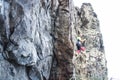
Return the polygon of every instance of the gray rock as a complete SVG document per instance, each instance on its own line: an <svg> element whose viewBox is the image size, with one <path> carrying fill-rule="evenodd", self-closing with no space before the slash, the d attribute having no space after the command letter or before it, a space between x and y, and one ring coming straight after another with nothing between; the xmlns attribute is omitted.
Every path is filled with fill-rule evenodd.
<svg viewBox="0 0 120 80"><path fill-rule="evenodd" d="M90 3L83 3L80 9L78 8L76 8L76 12L77 10L76 14L75 12L76 20L80 22L75 23L76 27L75 29L77 34L78 37L79 35L82 39L86 39L85 43L84 44L85 48L86 46L86 51L82 54L79 56L83 58L84 59L79 61L79 58L76 57L77 53L75 53L74 57L73 55L73 59L76 71L75 74L78 75L76 78L78 77L82 79L80 80L107 80L107 71L105 55L104 51L104 47L102 37L102 35L99 28L99 21L96 14L95 13ZM79 64L77 64L77 62L82 62ZM78 24L81 23L83 24Z"/></svg>
<svg viewBox="0 0 120 80"><path fill-rule="evenodd" d="M18 74L16 72L16 76L24 76L27 79L22 79L21 77L21 80L27 80L29 77L29 75L24 75L27 74L30 74L23 69L29 70L29 67L35 66L39 68L39 66L43 66L44 65L42 61L42 59L45 59L46 61L46 57L50 55L51 57L53 54L53 46L51 34L51 24L50 9L49 11L50 7L51 1L47 0L48 1L37 0L33 1L19 0L15 0L11 1L7 0L4 2L5 8L4 7L5 14L1 16L6 16L2 18L1 19L0 17L2 25L1 23L2 30L0 29L3 32L0 32L0 40L2 44L0 50L1 48L1 52L5 52L4 55L3 53L4 58L8 60L8 64L12 64L17 63L14 65L19 65L14 69L19 70L16 68L20 66L24 66L24 68L20 71L23 71L24 74ZM42 70L43 69L35 71L41 73L41 71L43 71L44 75L40 76L43 77L43 76L47 79L49 78L50 70L52 63L52 57L50 58L48 58L47 57L46 65L49 61L49 68L47 65L43 68L47 68L48 72ZM16 80L20 79L16 77L16 79L13 78L8 76L9 78L4 80ZM40 64L38 65L37 65L38 63ZM34 77L36 76L35 74ZM3 50L4 47L4 51ZM40 63L38 62L42 62ZM6 72L5 74L7 74ZM4 41L5 40L7 41Z"/></svg>
<svg viewBox="0 0 120 80"><path fill-rule="evenodd" d="M46 57L42 60L39 61L36 66L33 66L29 71L29 73L30 79L35 80L42 80L46 79L44 80L49 80L50 72L51 67L52 63L52 56L48 56Z"/></svg>
<svg viewBox="0 0 120 80"><path fill-rule="evenodd" d="M107 73L106 62L104 51L104 47L102 37L102 35L99 28L99 21L97 18L97 16L92 7L90 3L84 3L81 7L81 9L74 7L73 2L72 0L17 0L4 0L4 14L0 14L0 80L68 80L72 78L74 74L79 75L79 77L83 80L89 80L87 79L93 80L97 78L97 79L102 80L106 80ZM86 39L86 43L85 41L84 45L86 48L85 56L83 53L81 56L79 60L80 64L79 63L80 68L76 67L77 65L73 63L73 59L76 52L76 37L81 35L82 34L84 35L81 37ZM77 79L76 75L74 77Z"/></svg>
<svg viewBox="0 0 120 80"><path fill-rule="evenodd" d="M20 41L19 41L17 46L16 46L12 44L8 46L8 50L7 51L9 52L8 56L9 54L9 58L15 60L18 64L22 65L26 66L24 65L30 66L31 65L35 65L37 61L38 58L37 53L37 52L33 43L32 43L28 40L22 40Z"/></svg>
<svg viewBox="0 0 120 80"><path fill-rule="evenodd" d="M12 64L13 62L12 63L7 61L8 60L5 60L1 54L3 53L0 53L0 80L29 80L27 76L26 70L25 66L21 66L14 63L15 64Z"/></svg>

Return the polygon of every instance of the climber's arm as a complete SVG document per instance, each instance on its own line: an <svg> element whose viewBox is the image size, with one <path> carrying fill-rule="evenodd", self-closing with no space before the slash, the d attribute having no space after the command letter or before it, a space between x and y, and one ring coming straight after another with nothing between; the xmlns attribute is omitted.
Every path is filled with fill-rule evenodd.
<svg viewBox="0 0 120 80"><path fill-rule="evenodd" d="M81 42L87 41L86 40L86 39L82 39Z"/></svg>

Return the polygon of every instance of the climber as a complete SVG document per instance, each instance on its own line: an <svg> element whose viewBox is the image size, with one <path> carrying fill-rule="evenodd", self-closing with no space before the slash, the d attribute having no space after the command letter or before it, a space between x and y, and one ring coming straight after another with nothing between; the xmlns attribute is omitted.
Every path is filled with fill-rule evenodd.
<svg viewBox="0 0 120 80"><path fill-rule="evenodd" d="M81 53L80 52L85 50L85 47L82 45L85 43L85 39L82 40L80 37L77 37L77 42L76 43L77 49L77 53Z"/></svg>

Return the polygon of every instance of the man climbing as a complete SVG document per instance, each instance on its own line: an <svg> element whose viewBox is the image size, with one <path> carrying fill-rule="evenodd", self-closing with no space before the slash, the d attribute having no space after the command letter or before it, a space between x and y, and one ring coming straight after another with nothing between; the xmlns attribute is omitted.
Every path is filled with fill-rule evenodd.
<svg viewBox="0 0 120 80"><path fill-rule="evenodd" d="M80 53L82 49L83 52L85 49L86 48L82 45L85 41L85 39L82 40L80 37L77 37L77 42L76 43L77 49L77 53Z"/></svg>

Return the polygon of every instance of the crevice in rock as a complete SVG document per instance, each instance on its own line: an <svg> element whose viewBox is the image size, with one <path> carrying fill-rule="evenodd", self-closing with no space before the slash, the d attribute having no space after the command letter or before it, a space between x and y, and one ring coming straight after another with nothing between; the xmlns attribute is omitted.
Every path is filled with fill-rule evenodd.
<svg viewBox="0 0 120 80"><path fill-rule="evenodd" d="M27 76L29 80L32 80L29 75L29 73L32 68L32 66L26 66L26 70Z"/></svg>
<svg viewBox="0 0 120 80"><path fill-rule="evenodd" d="M67 12L68 14L69 12L69 10L63 8L63 9L60 10Z"/></svg>
<svg viewBox="0 0 120 80"><path fill-rule="evenodd" d="M11 5L9 15L9 22L10 26L9 24L10 28L10 36L14 33L15 29L18 25L20 25L23 20L24 14L23 7L21 5L14 1L11 1L13 2L9 5Z"/></svg>
<svg viewBox="0 0 120 80"><path fill-rule="evenodd" d="M6 59L7 61L16 67L18 66L22 66L15 61L16 60L11 59Z"/></svg>

